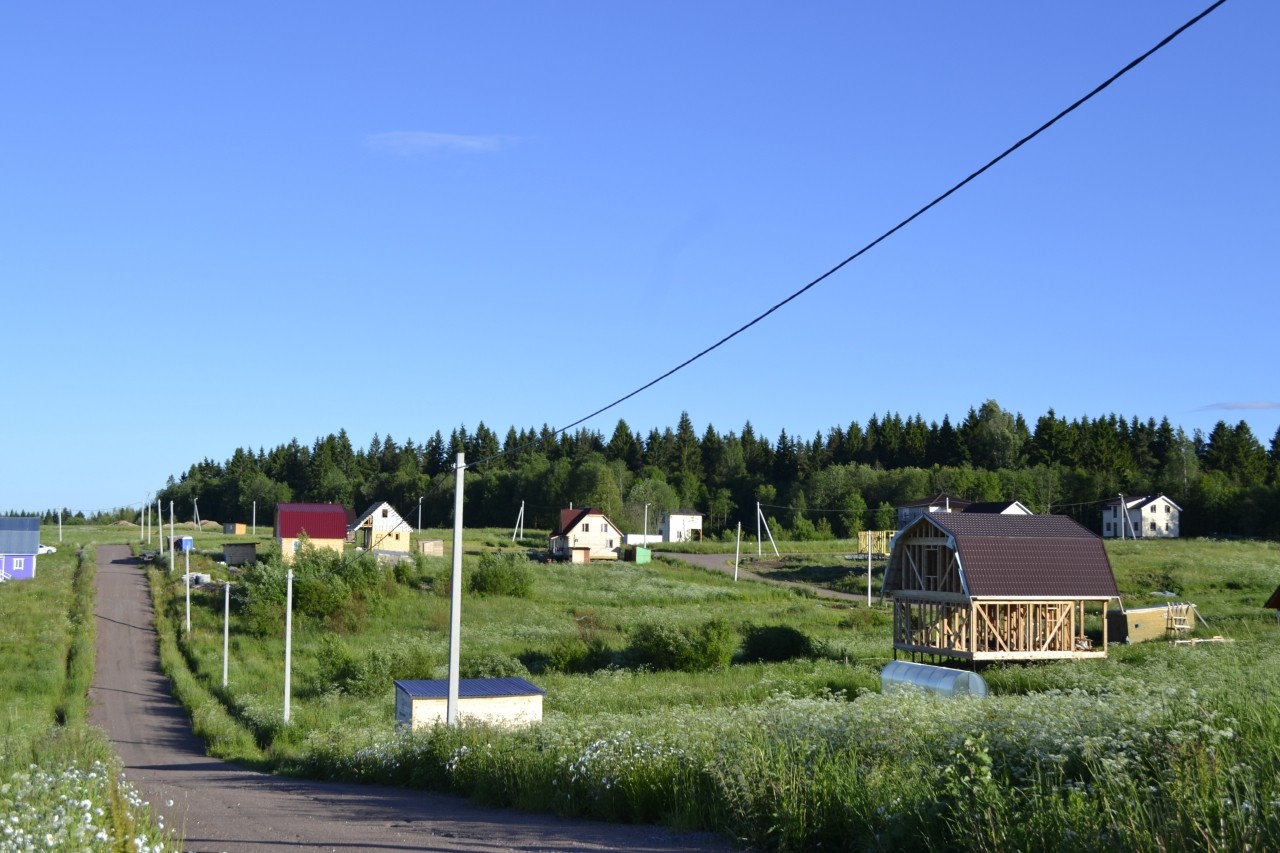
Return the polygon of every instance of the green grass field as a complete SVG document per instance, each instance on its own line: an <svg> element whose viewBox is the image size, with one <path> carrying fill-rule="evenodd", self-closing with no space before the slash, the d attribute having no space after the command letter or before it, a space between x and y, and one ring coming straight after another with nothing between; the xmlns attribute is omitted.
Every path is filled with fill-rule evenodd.
<svg viewBox="0 0 1280 853"><path fill-rule="evenodd" d="M0 850L102 850L162 851L173 848L163 832L152 824L148 807L118 775L118 764L102 731L86 723L87 693L92 681L94 660L94 546L105 531L67 526L61 543L46 530L43 542L58 546L57 554L39 556L35 579L0 584L0 646L5 656L0 671L0 816ZM118 531L106 531L106 537L118 539Z"/></svg>
<svg viewBox="0 0 1280 853"><path fill-rule="evenodd" d="M222 593L219 588L195 594L192 634L183 637L183 597L174 575L153 575L167 665L213 752L285 772L459 791L486 802L614 820L658 821L713 830L762 849L956 849L1161 850L1274 849L1280 846L1280 699L1270 685L1280 664L1280 625L1261 605L1280 581L1280 548L1273 543L1194 541L1109 543L1126 607L1191 600L1209 623L1194 633L1231 641L1179 647L1163 642L1115 646L1106 660L989 667L982 671L994 694L983 701L947 701L924 695L879 693L878 669L892 656L887 610L730 578L663 557L651 564L529 565L534 579L529 597L465 595L462 614L463 674L525 674L547 691L544 723L521 731L468 727L408 733L394 726L392 678L446 675L449 558L428 560L398 583L390 572L339 618L295 616L292 720L283 723L283 631L253 631L233 612L229 686L221 688ZM801 657L767 663L742 660L706 671L658 671L635 664L635 630L641 624L692 635L713 619L727 624L739 641L759 629L786 625L809 641ZM864 590L866 564L848 560L828 543L827 551L776 561L787 578ZM536 537L514 545L503 531L468 531L463 576L474 575L482 551L533 548ZM224 577L222 568L199 554L191 568ZM449 531L424 531L423 536L447 540Z"/></svg>
<svg viewBox="0 0 1280 853"><path fill-rule="evenodd" d="M212 753L282 772L456 791L488 803L617 821L648 821L715 830L748 847L779 850L1259 850L1280 848L1280 698L1272 685L1280 664L1280 623L1262 604L1280 581L1280 547L1273 543L1189 540L1108 543L1126 607L1193 601L1207 622L1194 635L1228 640L1192 646L1159 642L1112 646L1107 660L990 666L981 671L993 694L985 700L945 700L916 693L879 694L878 670L891 655L888 611L726 577L660 556L651 566L528 564L534 580L528 597L466 594L462 614L464 674L525 674L547 691L544 722L521 731L471 726L408 733L394 726L391 678L446 675L449 557L425 560L411 571L383 571L350 583L346 604L326 615L295 615L292 720L283 723L283 622L238 600L232 614L228 688L222 688L222 587L193 593L192 633L185 637L181 572L152 571L163 663ZM111 849L132 832L160 850L160 835L146 835L145 811L103 784L111 758L100 735L84 724L83 692L91 675L91 583L74 553L81 544L127 541L144 550L136 528L70 529L54 560L42 558L37 582L0 586L0 629L16 663L0 672L0 705L6 713L0 765L8 785L0 810L19 809L33 840L60 830L46 822L57 810L42 792L68 790L116 817L86 849ZM659 627L663 636L696 637L712 622L723 625L740 651L731 662L696 671L657 670L641 663L638 626ZM844 560L841 543L807 551L780 543L786 559L753 568L794 580L862 592L866 562ZM537 534L513 544L507 531L467 531L463 577L475 577L485 552L523 553L542 544ZM782 627L806 641L772 663L744 659L749 637ZM190 568L227 579L217 559L228 536L199 530ZM296 601L324 605L323 585L299 573ZM451 532L436 530L421 537L444 539L448 555ZM270 551L269 531L259 530L260 551ZM43 650L16 641L34 635Z"/></svg>

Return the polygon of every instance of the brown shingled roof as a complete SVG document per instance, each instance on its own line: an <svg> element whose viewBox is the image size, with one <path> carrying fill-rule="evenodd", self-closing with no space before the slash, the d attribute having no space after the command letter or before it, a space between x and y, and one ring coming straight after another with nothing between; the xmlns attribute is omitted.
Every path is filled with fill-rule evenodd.
<svg viewBox="0 0 1280 853"><path fill-rule="evenodd" d="M1035 516L950 513L928 515L915 522L932 524L954 537L969 594L974 597L1008 596L1082 598L1114 597L1119 595L1110 563L1101 538L1066 516Z"/></svg>

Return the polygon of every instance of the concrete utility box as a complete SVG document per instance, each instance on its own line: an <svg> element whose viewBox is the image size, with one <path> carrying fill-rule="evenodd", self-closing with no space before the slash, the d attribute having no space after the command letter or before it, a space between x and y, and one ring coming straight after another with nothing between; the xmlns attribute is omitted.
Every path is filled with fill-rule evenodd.
<svg viewBox="0 0 1280 853"><path fill-rule="evenodd" d="M256 543L226 543L224 547L224 560L227 566L251 565L256 563Z"/></svg>
<svg viewBox="0 0 1280 853"><path fill-rule="evenodd" d="M432 539L428 540L417 540L417 552L422 555L427 556L435 556L440 557L444 556L443 540L439 539Z"/></svg>
<svg viewBox="0 0 1280 853"><path fill-rule="evenodd" d="M484 679L459 679L458 714L462 722L473 721L512 726L527 725L541 721L544 691L521 677ZM448 680L395 680L395 711L397 724L408 725L413 729L427 728L437 723L445 724L447 717Z"/></svg>
<svg viewBox="0 0 1280 853"><path fill-rule="evenodd" d="M226 535L244 535L247 529L245 524L241 523L223 523L223 533Z"/></svg>

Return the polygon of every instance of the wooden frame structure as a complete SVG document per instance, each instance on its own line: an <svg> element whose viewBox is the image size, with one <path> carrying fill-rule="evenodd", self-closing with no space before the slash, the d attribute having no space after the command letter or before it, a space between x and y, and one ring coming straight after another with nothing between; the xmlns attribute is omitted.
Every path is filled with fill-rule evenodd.
<svg viewBox="0 0 1280 853"><path fill-rule="evenodd" d="M895 540L886 576L885 591L893 597L893 643L895 652L915 657L941 656L971 661L1073 659L1106 656L1108 637L1104 617L1100 648L1085 631L1086 611L1091 606L1105 614L1107 603L1118 595L1111 569L1100 539L1068 518L1051 516L1013 516L949 513L924 515L907 526Z"/></svg>

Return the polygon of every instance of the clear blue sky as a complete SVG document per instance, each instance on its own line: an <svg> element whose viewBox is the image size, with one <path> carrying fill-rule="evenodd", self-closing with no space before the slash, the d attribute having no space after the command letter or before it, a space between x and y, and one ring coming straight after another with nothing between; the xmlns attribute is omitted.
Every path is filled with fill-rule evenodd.
<svg viewBox="0 0 1280 853"><path fill-rule="evenodd" d="M823 273L1075 100L1206 6L1208 0L1058 3L430 3L6 4L0 11L0 256L8 363L0 470L0 508L92 510L134 504L200 459L346 430L360 448L375 434L419 441L461 425L562 427L653 379ZM586 425L609 435L620 416L638 431L674 425L687 409L696 427L804 436L887 412L957 421L988 398L1024 415L1166 417L1189 431L1245 420L1265 445L1280 422L1275 362L1280 178L1280 3L1232 0L1077 112L899 234L716 352Z"/></svg>

